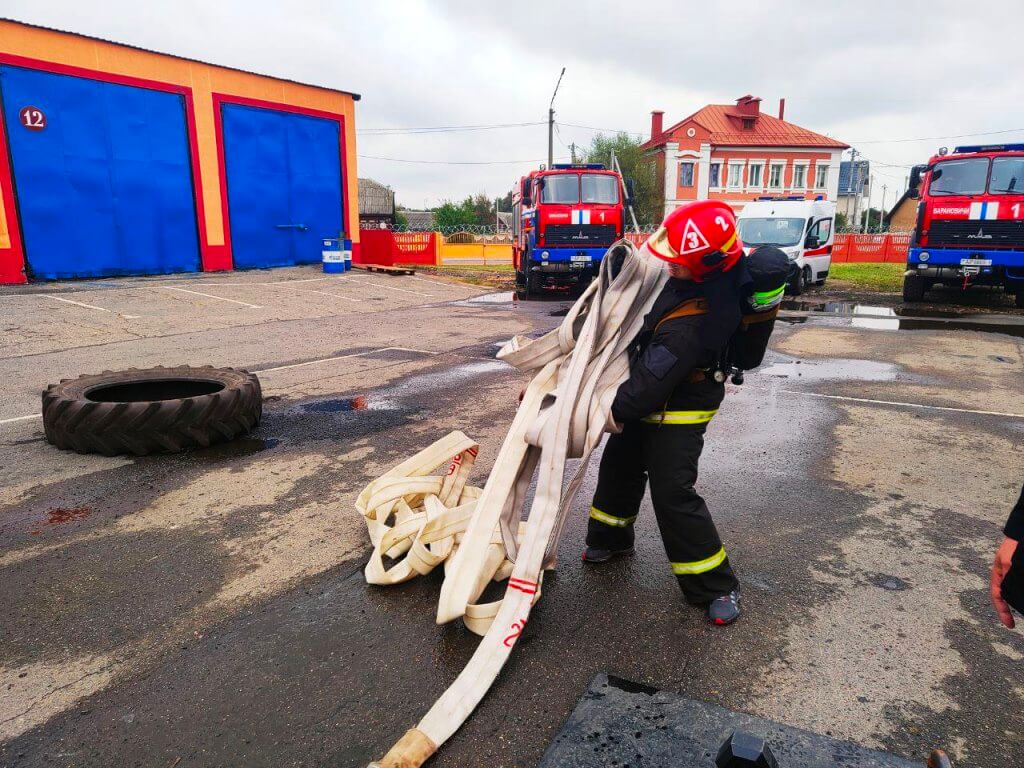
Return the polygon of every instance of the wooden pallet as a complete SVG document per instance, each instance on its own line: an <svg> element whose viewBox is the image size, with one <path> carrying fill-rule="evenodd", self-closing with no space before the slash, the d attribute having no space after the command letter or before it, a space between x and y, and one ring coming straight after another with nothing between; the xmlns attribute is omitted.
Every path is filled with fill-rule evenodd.
<svg viewBox="0 0 1024 768"><path fill-rule="evenodd" d="M392 275L414 275L416 270L406 267L398 267L373 264L363 264L355 265L354 263L353 268L373 272L377 272Z"/></svg>

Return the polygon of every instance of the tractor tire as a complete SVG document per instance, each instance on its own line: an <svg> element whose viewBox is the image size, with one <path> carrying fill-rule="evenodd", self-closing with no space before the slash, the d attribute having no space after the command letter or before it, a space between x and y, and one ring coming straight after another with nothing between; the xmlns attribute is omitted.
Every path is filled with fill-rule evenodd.
<svg viewBox="0 0 1024 768"><path fill-rule="evenodd" d="M225 368L183 366L167 368L160 366L150 369L137 369L88 375L51 384L42 392L42 416L47 441L60 449L111 456L125 454L142 456L153 453L172 453L195 447L204 447L241 437L256 427L262 415L262 394L259 379L248 371Z"/></svg>
<svg viewBox="0 0 1024 768"><path fill-rule="evenodd" d="M931 286L925 278L917 275L905 275L902 290L903 301L910 303L923 301L925 294Z"/></svg>

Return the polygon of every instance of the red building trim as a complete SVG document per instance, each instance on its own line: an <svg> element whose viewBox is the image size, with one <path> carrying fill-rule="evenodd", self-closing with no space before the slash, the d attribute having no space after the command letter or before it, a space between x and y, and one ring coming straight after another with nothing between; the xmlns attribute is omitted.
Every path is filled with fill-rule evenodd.
<svg viewBox="0 0 1024 768"><path fill-rule="evenodd" d="M219 174L219 182L225 243L228 257L232 258L229 210L226 176L225 147L222 120L222 105L227 104L246 106L331 120L339 123L339 140L340 174L342 198L342 224L347 237L351 239L353 233L348 231L348 220L350 216L346 159L346 129L345 116L341 114L293 105L243 97L216 92L212 94L214 114Z"/></svg>
<svg viewBox="0 0 1024 768"><path fill-rule="evenodd" d="M0 193L2 197L10 246L6 248L0 248L0 284L21 284L27 282L24 254L20 233L20 223L14 194L13 179L13 172L10 162L7 144L5 123L0 107Z"/></svg>
<svg viewBox="0 0 1024 768"><path fill-rule="evenodd" d="M122 75L8 54L0 53L0 64L8 65L158 91L178 94L184 97L186 126L192 174L194 204L197 221L201 264L203 271L209 271L232 268L228 257L226 266L222 266L225 260L221 249L213 249L209 246L206 228L192 91L188 86ZM8 216L8 228L12 233L12 247L17 244L13 257L0 258L0 282L4 282L10 271L20 272L22 277L15 282L24 282L25 255L18 225L18 217L13 191L13 170L8 162L9 152L3 126L0 126L0 154L4 155L0 163L0 184L3 188L5 208ZM9 208L7 194L8 186L11 196ZM19 234L16 242L14 234L16 230Z"/></svg>

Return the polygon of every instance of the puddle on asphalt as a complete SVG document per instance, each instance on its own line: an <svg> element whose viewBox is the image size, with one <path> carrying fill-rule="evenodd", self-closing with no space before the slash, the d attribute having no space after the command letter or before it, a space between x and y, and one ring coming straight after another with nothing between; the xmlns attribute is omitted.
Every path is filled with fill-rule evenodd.
<svg viewBox="0 0 1024 768"><path fill-rule="evenodd" d="M985 333L998 333L1024 338L1024 317L1017 315L987 314L964 314L949 310L921 307L889 307L841 301L831 302L800 300L785 300L781 305L784 310L809 313L808 316L780 316L780 321L790 324L826 321L830 324L877 330L961 330Z"/></svg>
<svg viewBox="0 0 1024 768"><path fill-rule="evenodd" d="M801 381L841 380L892 381L896 379L899 372L898 365L869 360L847 359L799 361L777 363L759 370L759 374L772 377L797 379Z"/></svg>
<svg viewBox="0 0 1024 768"><path fill-rule="evenodd" d="M272 449L282 442L277 438L241 438L235 440L203 448L193 450L184 455L214 461L227 459L242 458L253 455L262 451Z"/></svg>
<svg viewBox="0 0 1024 768"><path fill-rule="evenodd" d="M494 304L514 304L517 300L514 292L510 291L482 295L467 299L451 302L450 304L456 306L471 306L483 304L487 305Z"/></svg>
<svg viewBox="0 0 1024 768"><path fill-rule="evenodd" d="M368 400L364 395L351 398L331 399L307 403L300 406L301 410L305 412L324 413L332 413L367 410L369 406Z"/></svg>

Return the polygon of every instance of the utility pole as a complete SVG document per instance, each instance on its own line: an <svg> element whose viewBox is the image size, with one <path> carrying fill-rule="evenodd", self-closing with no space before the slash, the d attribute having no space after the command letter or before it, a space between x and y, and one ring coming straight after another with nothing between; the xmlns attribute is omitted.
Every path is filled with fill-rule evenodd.
<svg viewBox="0 0 1024 768"><path fill-rule="evenodd" d="M553 164L553 149L554 113L553 105L560 83L565 72L565 67L563 67L552 96L549 106L548 137L548 168L551 168Z"/></svg>
<svg viewBox="0 0 1024 768"><path fill-rule="evenodd" d="M499 233L500 227L499 206L500 198L495 198L495 232L496 236Z"/></svg>
<svg viewBox="0 0 1024 768"><path fill-rule="evenodd" d="M858 232L859 222L858 216L859 202L859 169L856 162L857 150L851 147L851 160L850 171L848 178L849 191L853 196L853 212L850 218L850 222L853 228L854 232Z"/></svg>
<svg viewBox="0 0 1024 768"><path fill-rule="evenodd" d="M864 217L864 223L863 230L866 234L870 229L871 212L871 198L873 182L873 176L869 175L867 187L866 202Z"/></svg>
<svg viewBox="0 0 1024 768"><path fill-rule="evenodd" d="M879 231L881 231L884 217L885 213L885 203L887 188L887 184L883 184L882 187L881 210L879 221Z"/></svg>
<svg viewBox="0 0 1024 768"><path fill-rule="evenodd" d="M576 146L574 141L570 145L571 157L571 161L574 166L576 163Z"/></svg>

